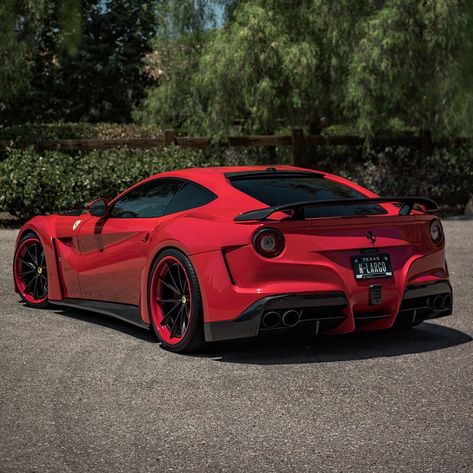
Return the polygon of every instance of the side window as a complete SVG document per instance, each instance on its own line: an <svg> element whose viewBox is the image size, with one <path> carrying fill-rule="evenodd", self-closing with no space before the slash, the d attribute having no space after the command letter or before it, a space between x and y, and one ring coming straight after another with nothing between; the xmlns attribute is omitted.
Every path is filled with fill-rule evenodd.
<svg viewBox="0 0 473 473"><path fill-rule="evenodd" d="M142 218L161 217L176 193L183 184L179 181L163 180L158 179L142 185L121 197L113 206L109 216L116 218Z"/></svg>
<svg viewBox="0 0 473 473"><path fill-rule="evenodd" d="M204 188L188 182L180 188L167 208L165 212L166 215L174 213L199 207L207 204L216 198L214 194Z"/></svg>

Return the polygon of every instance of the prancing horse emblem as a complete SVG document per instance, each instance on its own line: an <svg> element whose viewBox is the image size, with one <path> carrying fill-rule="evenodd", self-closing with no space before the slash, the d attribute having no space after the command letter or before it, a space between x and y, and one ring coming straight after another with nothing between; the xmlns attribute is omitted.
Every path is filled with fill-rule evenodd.
<svg viewBox="0 0 473 473"><path fill-rule="evenodd" d="M78 220L74 222L73 227L73 231L78 227L81 222L81 220Z"/></svg>
<svg viewBox="0 0 473 473"><path fill-rule="evenodd" d="M372 231L368 231L366 237L371 243L373 245L374 245L376 241L376 237Z"/></svg>

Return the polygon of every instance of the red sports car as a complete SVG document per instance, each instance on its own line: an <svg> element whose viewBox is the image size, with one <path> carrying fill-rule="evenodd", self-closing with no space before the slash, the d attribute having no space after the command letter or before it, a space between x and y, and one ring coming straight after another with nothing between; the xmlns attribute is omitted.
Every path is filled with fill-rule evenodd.
<svg viewBox="0 0 473 473"><path fill-rule="evenodd" d="M339 334L360 330L389 329L395 325L412 326L428 319L452 314L452 289L449 283L442 225L433 214L437 209L435 202L421 197L381 197L350 181L327 173L286 166L268 166L189 169L157 174L133 186L110 201L99 198L88 205L88 210L34 217L23 226L18 236L14 258L15 289L28 306L43 308L51 304L85 309L110 315L154 331L162 346L173 351L195 351L206 342L251 337L270 332L293 331L314 335L321 333Z"/></svg>

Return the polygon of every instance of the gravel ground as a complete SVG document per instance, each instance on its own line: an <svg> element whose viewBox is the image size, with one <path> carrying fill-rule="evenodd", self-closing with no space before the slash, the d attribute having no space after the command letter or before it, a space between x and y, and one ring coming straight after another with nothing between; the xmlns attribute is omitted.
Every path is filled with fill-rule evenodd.
<svg viewBox="0 0 473 473"><path fill-rule="evenodd" d="M11 262L16 230L0 230L0 301L0 472L83 472L212 471L423 472L473 472L473 306L473 221L451 220L445 222L449 265L455 296L454 316L427 323L408 332L365 334L321 338L308 342L280 341L222 343L210 346L206 355L190 356L175 355L162 350L149 333L104 316L69 310L31 310L22 305L12 289Z"/></svg>

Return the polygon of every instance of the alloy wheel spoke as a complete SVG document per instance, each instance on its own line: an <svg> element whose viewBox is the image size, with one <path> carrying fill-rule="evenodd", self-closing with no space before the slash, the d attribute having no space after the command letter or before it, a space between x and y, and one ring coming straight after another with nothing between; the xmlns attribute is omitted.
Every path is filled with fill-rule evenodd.
<svg viewBox="0 0 473 473"><path fill-rule="evenodd" d="M37 276L34 279L35 283L34 281L34 284L32 293L35 298L38 298L37 293L38 278L39 279Z"/></svg>
<svg viewBox="0 0 473 473"><path fill-rule="evenodd" d="M174 310L180 305L180 302L177 302L167 313L163 318L162 322L161 320L161 325L166 325L170 319Z"/></svg>
<svg viewBox="0 0 473 473"><path fill-rule="evenodd" d="M33 282L37 279L37 275L35 275L27 284L25 287L25 292L29 289Z"/></svg>
<svg viewBox="0 0 473 473"><path fill-rule="evenodd" d="M37 244L33 244L36 258L37 265L38 263L38 266L40 261L38 251L38 246Z"/></svg>
<svg viewBox="0 0 473 473"><path fill-rule="evenodd" d="M41 298L44 293L44 288L43 281L41 277L39 277L38 280L38 285L37 298L40 298L41 295Z"/></svg>
<svg viewBox="0 0 473 473"><path fill-rule="evenodd" d="M188 295L188 283L186 278L184 281L183 292L184 294Z"/></svg>
<svg viewBox="0 0 473 473"><path fill-rule="evenodd" d="M175 337L177 333L178 323L181 317L182 311L183 313L184 306L181 306L181 307L175 319L174 318L174 323L172 328L170 336L171 338Z"/></svg>
<svg viewBox="0 0 473 473"><path fill-rule="evenodd" d="M187 307L184 307L181 324L181 336L184 334L189 320Z"/></svg>
<svg viewBox="0 0 473 473"><path fill-rule="evenodd" d="M22 264L24 264L33 270L37 269L36 268L36 267L32 262L24 260L24 259L20 257L19 259Z"/></svg>
<svg viewBox="0 0 473 473"><path fill-rule="evenodd" d="M175 294L180 295L180 292L174 287L168 283L163 279L161 279L161 282L167 287L175 293Z"/></svg>
<svg viewBox="0 0 473 473"><path fill-rule="evenodd" d="M47 295L48 287L47 280L43 280L43 297Z"/></svg>
<svg viewBox="0 0 473 473"><path fill-rule="evenodd" d="M26 246L26 251L28 254L32 262L36 267L37 265L37 261L34 255L31 251L29 246Z"/></svg>
<svg viewBox="0 0 473 473"><path fill-rule="evenodd" d="M172 267L168 262L167 264L167 269L168 269L167 273L169 274L173 284L176 289L179 288L178 284L177 284L175 279L173 275Z"/></svg>
<svg viewBox="0 0 473 473"><path fill-rule="evenodd" d="M179 286L182 293L186 292L183 290L185 289L183 284L182 281L181 272L182 270L180 266L178 265L177 275L178 275Z"/></svg>
<svg viewBox="0 0 473 473"><path fill-rule="evenodd" d="M182 301L179 299L162 299L158 298L157 297L156 302L165 303L178 303Z"/></svg>

